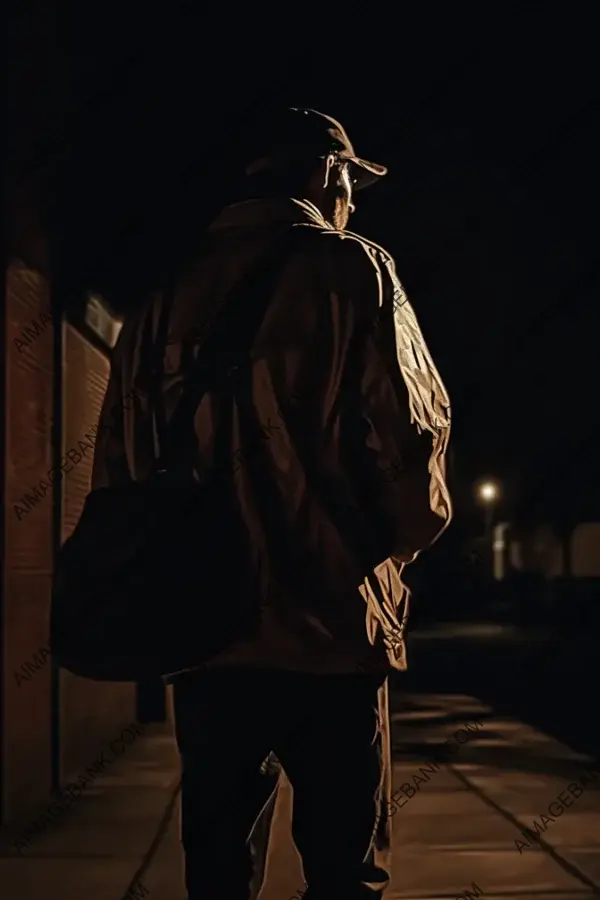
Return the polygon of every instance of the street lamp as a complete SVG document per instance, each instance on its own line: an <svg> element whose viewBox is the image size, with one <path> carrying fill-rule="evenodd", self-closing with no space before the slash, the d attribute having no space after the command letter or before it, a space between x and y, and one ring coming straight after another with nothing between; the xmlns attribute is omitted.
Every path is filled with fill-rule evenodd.
<svg viewBox="0 0 600 900"><path fill-rule="evenodd" d="M476 494L477 498L484 508L485 512L485 533L486 541L491 541L491 536L493 519L495 506L500 496L500 488L498 483L493 480L486 480L479 483L476 490Z"/></svg>

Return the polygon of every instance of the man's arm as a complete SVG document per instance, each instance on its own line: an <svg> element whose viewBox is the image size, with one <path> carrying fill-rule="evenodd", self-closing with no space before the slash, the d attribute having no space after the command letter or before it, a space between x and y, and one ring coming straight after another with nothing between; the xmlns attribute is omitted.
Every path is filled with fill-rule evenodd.
<svg viewBox="0 0 600 900"><path fill-rule="evenodd" d="M441 533L450 521L451 509L440 494L447 496L445 481L441 492L432 479L434 456L438 482L440 471L445 476L445 453L448 433L436 435L426 430L419 432L416 423L411 422L408 391L398 364L391 295L385 298L383 307L379 308L375 272L370 262L366 260L372 271L367 273L358 260L362 278L354 278L354 300L359 312L356 319L357 329L363 329L357 341L355 389L358 397L356 472L361 498L377 528L384 558L390 556L403 563L411 562L420 551L428 547Z"/></svg>
<svg viewBox="0 0 600 900"><path fill-rule="evenodd" d="M367 338L360 389L360 397L364 469L365 479L372 492L372 509L381 519L385 531L389 533L390 555L402 562L410 562L418 552L429 546L445 527L449 517L431 507L431 477L429 466L433 450L433 435L428 431L418 432L417 426L410 421L408 393L395 359L387 347L389 335L383 334L379 327Z"/></svg>

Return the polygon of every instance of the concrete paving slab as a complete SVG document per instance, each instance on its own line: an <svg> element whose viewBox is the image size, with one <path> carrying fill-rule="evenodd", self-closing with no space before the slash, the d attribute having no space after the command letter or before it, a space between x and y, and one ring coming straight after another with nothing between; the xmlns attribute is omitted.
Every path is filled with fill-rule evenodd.
<svg viewBox="0 0 600 900"><path fill-rule="evenodd" d="M102 787L119 789L134 784L138 787L159 788L168 788L173 780L171 774L159 771L155 772L138 771L133 779L125 773L113 773L98 780Z"/></svg>
<svg viewBox="0 0 600 900"><path fill-rule="evenodd" d="M543 837L546 842L558 848L571 848L575 847L581 850L590 850L596 852L600 859L600 820L597 812L580 812L568 810L547 827ZM528 825L525 819L521 819L524 825Z"/></svg>
<svg viewBox="0 0 600 900"><path fill-rule="evenodd" d="M60 857L52 859L0 859L0 884L2 888L2 900L87 900L120 900L127 888L135 866L128 858L84 859L70 858L66 860Z"/></svg>
<svg viewBox="0 0 600 900"><path fill-rule="evenodd" d="M532 854L527 856L508 851L483 851L471 850L432 854L429 850L419 853L402 848L394 840L393 849L394 862L391 882L385 900L404 900L409 897L429 898L437 896L451 898L458 897L475 882L482 890L486 900L489 894L497 893L512 896L518 892L567 891L577 894L582 885L574 878L559 868L553 860L544 854Z"/></svg>
<svg viewBox="0 0 600 900"><path fill-rule="evenodd" d="M428 847L432 850L448 851L472 849L482 850L486 849L505 850L513 843L515 832L514 825L489 809L487 812L467 816L445 815L415 815L403 818L398 813L393 819L394 840L405 850L422 850Z"/></svg>
<svg viewBox="0 0 600 900"><path fill-rule="evenodd" d="M570 848L565 850L563 855L568 861L573 863L577 868L586 873L591 880L596 884L600 884L600 854L597 849L592 849Z"/></svg>
<svg viewBox="0 0 600 900"><path fill-rule="evenodd" d="M433 783L422 788L399 809L393 820L398 821L401 816L427 815L432 816L444 815L467 816L485 813L489 809L483 800L466 789L459 791L445 791L435 792ZM401 786L394 783L394 790Z"/></svg>
<svg viewBox="0 0 600 900"><path fill-rule="evenodd" d="M15 850L6 856L26 859L49 858L54 856L73 857L105 858L128 856L133 860L132 865L143 857L154 836L156 824L152 819L138 824L129 831L125 842L120 828L115 828L114 821L101 825L93 823L85 824L78 822L74 823L69 827L57 830L44 836L27 848L20 854Z"/></svg>
<svg viewBox="0 0 600 900"><path fill-rule="evenodd" d="M486 894L483 900L582 900L586 897L585 893L580 892L574 893L571 892L565 893L561 891L548 893L544 891L541 893L518 893ZM448 898L441 895L436 896L432 895L428 900L448 900ZM422 898L410 898L410 900L422 900ZM464 894L463 897L458 900L463 900Z"/></svg>
<svg viewBox="0 0 600 900"><path fill-rule="evenodd" d="M154 787L150 788L130 787L120 788L118 792L120 820L125 828L134 828L155 813L157 809L164 809L172 793L172 786L176 784L178 779L177 774L169 773L169 779L170 785L168 789ZM101 790L81 804L81 809L77 808L77 817L83 822L90 820L102 824L114 822L115 804L115 793L113 787L109 790Z"/></svg>
<svg viewBox="0 0 600 900"><path fill-rule="evenodd" d="M393 764L393 781L396 786L411 780L415 774L422 778L424 772L430 780L428 790L433 790L437 792L464 790L464 785L450 767L442 766L433 773L428 770L432 767L425 761L417 758L413 761Z"/></svg>
<svg viewBox="0 0 600 900"><path fill-rule="evenodd" d="M119 789L112 787L91 788L58 818L51 822L43 833L31 836L30 842L25 848L21 842L24 836L24 830L16 831L12 840L3 845L0 856L46 857L54 854L80 856L87 853L91 856L125 853L130 856L140 856L145 852L152 839L156 825L156 818L169 802L177 777L169 772L170 790L143 787ZM115 816L118 812L118 827L115 827Z"/></svg>
<svg viewBox="0 0 600 900"><path fill-rule="evenodd" d="M90 786L41 833L32 837L30 846L22 848L22 857L14 845L28 821L39 820L41 810L14 828L4 830L0 844L0 897L5 900L65 900L84 897L88 900L120 900L153 841L161 818L173 794L179 775L172 737L158 729L148 728L148 733L131 746L131 754L121 759L108 776L98 776ZM155 786L162 783L173 785L168 789ZM113 777L117 769L118 779Z"/></svg>
<svg viewBox="0 0 600 900"><path fill-rule="evenodd" d="M564 793L567 786L564 782L560 783L554 791L536 789L529 792L503 789L500 781L501 775L497 779L485 786L478 785L496 803L520 819L531 819L539 818L541 814L549 816L549 805L553 803L560 793ZM584 793L578 799L570 798L574 800L572 808L580 812L584 812L600 814L600 795L596 792Z"/></svg>
<svg viewBox="0 0 600 900"><path fill-rule="evenodd" d="M571 763L569 766L559 767L559 771L553 774L504 768L500 772L501 787L506 791L515 792L532 791L547 792L551 798L555 790L565 784L565 778L560 776L560 771L572 773L573 769ZM470 781L484 789L491 787L498 786L499 769L490 765L472 765L464 766L458 762L456 767L466 775ZM523 763L522 756L519 761Z"/></svg>
<svg viewBox="0 0 600 900"><path fill-rule="evenodd" d="M186 900L186 894L184 878L184 861L179 838L178 810L175 810L164 839L159 848L149 868L142 876L142 881L149 893L148 900Z"/></svg>

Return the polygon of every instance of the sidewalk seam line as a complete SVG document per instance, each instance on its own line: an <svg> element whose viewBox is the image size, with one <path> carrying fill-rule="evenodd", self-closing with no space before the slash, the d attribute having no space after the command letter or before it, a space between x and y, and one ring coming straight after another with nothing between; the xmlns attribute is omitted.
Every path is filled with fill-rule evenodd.
<svg viewBox="0 0 600 900"><path fill-rule="evenodd" d="M132 894L132 890L141 880L143 875L147 871L151 864L169 827L176 802L181 789L181 778L179 778L172 795L161 817L154 837L140 864L119 900L130 900Z"/></svg>
<svg viewBox="0 0 600 900"><path fill-rule="evenodd" d="M563 858L553 846L547 843L538 835L537 840L542 850L554 860L566 872L579 880L594 891L594 895L600 897L600 886L593 881L573 863ZM518 819L509 811L499 805L480 788L469 780L463 773L456 769L453 765L449 764L455 775L472 791L489 806L514 825L521 831L522 826Z"/></svg>

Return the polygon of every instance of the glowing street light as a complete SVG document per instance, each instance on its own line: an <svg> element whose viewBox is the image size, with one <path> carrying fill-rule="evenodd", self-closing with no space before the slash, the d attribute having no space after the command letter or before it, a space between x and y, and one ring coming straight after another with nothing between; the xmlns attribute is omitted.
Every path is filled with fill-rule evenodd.
<svg viewBox="0 0 600 900"><path fill-rule="evenodd" d="M493 504L498 499L499 491L497 484L490 481L480 483L477 493L480 500L487 505Z"/></svg>
<svg viewBox="0 0 600 900"><path fill-rule="evenodd" d="M500 487L497 481L493 480L484 480L477 485L476 490L476 496L479 501L485 508L485 535L487 540L491 540L491 533L495 506L500 497Z"/></svg>

